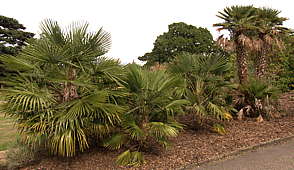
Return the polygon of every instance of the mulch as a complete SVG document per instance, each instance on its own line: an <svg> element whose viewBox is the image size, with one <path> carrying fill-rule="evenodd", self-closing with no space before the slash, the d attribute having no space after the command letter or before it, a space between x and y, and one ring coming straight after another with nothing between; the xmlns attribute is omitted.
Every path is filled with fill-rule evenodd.
<svg viewBox="0 0 294 170"><path fill-rule="evenodd" d="M93 150L79 155L73 158L66 159L55 157L43 159L42 161L34 165L22 169L53 169L59 170L70 169L72 170L77 169L81 170L106 169L174 169L182 168L188 165L200 163L217 157L226 153L230 153L244 148L280 138L288 137L294 135L294 92L282 95L280 99L281 109L288 113L283 115L280 117L259 123L254 119L248 118L242 121L237 120L233 120L225 123L227 132L225 135L220 135L206 129L199 129L197 130L187 129L181 133L178 137L173 139L173 145L166 150L157 148L151 153L145 154L146 163L139 167L120 167L114 164L115 160L118 153L99 148Z"/></svg>

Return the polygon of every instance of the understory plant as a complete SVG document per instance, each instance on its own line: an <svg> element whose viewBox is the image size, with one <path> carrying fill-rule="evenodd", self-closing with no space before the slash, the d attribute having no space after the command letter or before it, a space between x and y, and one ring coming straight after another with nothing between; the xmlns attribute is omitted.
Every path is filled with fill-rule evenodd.
<svg viewBox="0 0 294 170"><path fill-rule="evenodd" d="M111 129L121 122L121 115L125 110L115 102L121 95L119 88L123 71L118 61L102 57L108 50L110 46L110 35L101 29L96 32L88 32L88 23L74 23L69 26L67 30L62 30L56 21L46 20L42 23L40 38L33 41L16 57L7 55L1 55L1 61L7 69L12 70L15 74L11 76L8 81L3 82L6 87L0 90L4 101L1 105L1 111L7 115L15 117L16 121L16 126L22 134L24 140L29 146L36 147L43 146L49 150L52 154L70 157L75 155L77 152L87 150L90 146L92 141L98 141L112 130Z"/></svg>
<svg viewBox="0 0 294 170"><path fill-rule="evenodd" d="M232 108L227 100L229 87L231 86L231 83L225 80L224 77L225 73L229 71L231 67L226 56L219 54L198 55L186 53L182 55L178 56L177 60L169 65L169 71L174 74L184 77L187 83L186 89L184 95L187 100L192 104L186 107L187 111L192 114L196 115L197 121L201 123L202 119L209 117L215 118L221 120L227 120L232 118L230 112Z"/></svg>
<svg viewBox="0 0 294 170"><path fill-rule="evenodd" d="M124 115L122 123L120 128L118 128L116 133L114 133L112 137L105 141L104 146L110 149L116 150L122 148L126 150L119 155L116 162L121 165L127 165L134 166L142 164L144 160L143 152L146 152L152 148L155 144L159 144L165 147L169 146L169 137L176 137L183 126L175 121L175 115L183 112L182 106L189 103L187 100L181 99L181 95L185 86L185 81L179 77L171 75L162 70L152 71L144 70L137 65L131 63L126 70L128 70L126 78L125 88L129 95L126 100L126 103L129 107L128 111Z"/></svg>
<svg viewBox="0 0 294 170"><path fill-rule="evenodd" d="M273 117L276 111L276 107L277 105L276 101L279 90L276 88L261 80L252 78L253 79L250 79L248 83L240 86L240 93L235 102L236 106L237 106L239 111L237 114L239 118L240 119L241 119L246 115L252 117L258 117L258 120L261 121L263 120L263 117Z"/></svg>

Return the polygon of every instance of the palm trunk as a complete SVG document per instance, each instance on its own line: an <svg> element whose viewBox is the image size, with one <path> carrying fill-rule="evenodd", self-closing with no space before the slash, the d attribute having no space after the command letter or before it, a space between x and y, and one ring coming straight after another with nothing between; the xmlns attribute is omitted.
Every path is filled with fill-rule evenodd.
<svg viewBox="0 0 294 170"><path fill-rule="evenodd" d="M63 94L63 100L64 102L69 101L73 99L78 98L77 88L74 84L66 82L64 85ZM70 67L68 71L67 77L68 75L68 80L72 81L76 79L76 70L74 68Z"/></svg>
<svg viewBox="0 0 294 170"><path fill-rule="evenodd" d="M138 125L143 132L146 136L138 141L139 143L139 148L142 148L147 147L145 146L148 135L146 134L148 134L147 125L149 122L149 116L148 112L145 107L143 107L140 112L141 116L140 119L141 119Z"/></svg>
<svg viewBox="0 0 294 170"><path fill-rule="evenodd" d="M269 48L265 46L263 47L262 48L258 56L257 55L256 70L256 77L259 79L263 79L266 73L267 63L267 48Z"/></svg>
<svg viewBox="0 0 294 170"><path fill-rule="evenodd" d="M140 123L139 122L139 127L143 130L146 135L147 133L147 128L146 130L147 126L147 125L149 122L149 116L145 113L147 112L142 112L142 116L141 119L142 119Z"/></svg>
<svg viewBox="0 0 294 170"><path fill-rule="evenodd" d="M235 40L236 50L237 59L238 75L240 84L245 84L247 82L248 78L248 68L247 59L244 47L243 46L238 40Z"/></svg>
<svg viewBox="0 0 294 170"><path fill-rule="evenodd" d="M256 67L256 77L259 79L263 79L265 75L267 64L266 57L264 53L261 53L259 57L258 55L258 59Z"/></svg>

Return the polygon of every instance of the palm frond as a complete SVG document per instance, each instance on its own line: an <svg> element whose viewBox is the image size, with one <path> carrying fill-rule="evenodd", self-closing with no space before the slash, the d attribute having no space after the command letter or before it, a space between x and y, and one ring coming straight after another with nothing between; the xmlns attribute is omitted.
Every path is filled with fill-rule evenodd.
<svg viewBox="0 0 294 170"><path fill-rule="evenodd" d="M119 149L125 144L126 140L126 136L123 134L117 133L115 134L114 134L108 139L103 143L103 146L108 148L112 150L117 150Z"/></svg>
<svg viewBox="0 0 294 170"><path fill-rule="evenodd" d="M128 121L123 124L123 128L124 128L131 138L133 140L137 140L137 141L145 139L146 135L142 129L133 121L129 120L131 121Z"/></svg>
<svg viewBox="0 0 294 170"><path fill-rule="evenodd" d="M79 150L83 151L89 147L88 141L84 131L80 128L77 127L79 126L73 126L76 128L72 129L64 129L64 131L60 131L51 138L50 139L48 142L49 148L53 154L57 154L63 156L71 157L75 155L76 151L76 147L77 145L79 146ZM66 125L72 126L72 123L74 122L67 122L70 123ZM59 124L59 125L63 126L60 124Z"/></svg>
<svg viewBox="0 0 294 170"><path fill-rule="evenodd" d="M149 124L150 128L150 132L152 135L153 136L157 138L168 137L176 137L178 135L179 131L180 130L174 127L169 125L162 122L150 122Z"/></svg>
<svg viewBox="0 0 294 170"><path fill-rule="evenodd" d="M63 156L73 156L79 151L83 151L89 147L93 138L100 140L111 133L113 129L121 123L122 113L126 111L125 107L120 106L120 99L128 95L122 88L124 73L122 67L118 61L101 56L109 50L110 46L110 34L106 32L101 28L96 32L89 32L87 22L76 22L71 25L65 30L61 29L60 25L55 21L48 19L41 22L41 33L40 38L30 42L17 57L7 56L1 56L2 63L10 67L13 72L12 76L5 80L6 87L2 91L5 101L1 106L1 110L8 115L15 116L18 128L22 134L27 135L27 142L34 146L41 144L51 151L51 153Z"/></svg>
<svg viewBox="0 0 294 170"><path fill-rule="evenodd" d="M119 155L116 161L117 164L125 166L138 166L144 163L144 157L142 153L137 151L132 152L129 150L126 151Z"/></svg>
<svg viewBox="0 0 294 170"><path fill-rule="evenodd" d="M47 19L42 22L41 21L40 28L42 33L41 36L49 40L51 43L59 45L64 45L65 41L65 38L60 26L59 25L57 22L50 19Z"/></svg>

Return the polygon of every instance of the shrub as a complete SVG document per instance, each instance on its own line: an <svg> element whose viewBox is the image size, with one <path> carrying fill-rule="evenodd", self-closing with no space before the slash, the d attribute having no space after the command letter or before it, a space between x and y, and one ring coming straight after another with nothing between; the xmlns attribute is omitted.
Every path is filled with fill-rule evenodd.
<svg viewBox="0 0 294 170"><path fill-rule="evenodd" d="M230 69L227 59L224 55L217 54L203 55L196 55L185 53L177 58L175 62L169 65L169 71L174 74L184 77L187 83L186 89L184 93L185 98L192 104L186 107L189 112L196 115L200 120L209 116L217 119L226 120L231 119L231 115L230 112L232 108L226 99L228 90L231 85L229 82L225 81L224 76Z"/></svg>
<svg viewBox="0 0 294 170"><path fill-rule="evenodd" d="M132 166L142 164L144 161L143 151L147 151L153 143L158 143L166 147L170 144L168 138L177 136L182 127L174 118L175 115L183 112L182 106L188 103L188 101L181 99L180 91L185 87L184 82L181 78L167 74L167 73L161 70L152 72L141 69L138 65L130 64L128 70L125 87L129 94L126 100L129 107L128 111L124 116L121 126L113 136L104 143L104 146L111 149L128 148L123 153L118 156L117 163L123 165L130 165Z"/></svg>
<svg viewBox="0 0 294 170"><path fill-rule="evenodd" d="M83 24L77 23L72 24L67 31L62 31L57 22L49 20L45 20L41 25L42 31L40 38L32 42L16 57L5 55L1 55L1 60L9 70L13 70L16 74L10 77L8 81L4 82L6 86L2 91L5 103L2 106L2 112L17 118L17 122L16 126L25 137L25 142L34 147L45 146L53 154L64 156L73 156L79 151L83 151L90 147L90 138L94 136L99 140L121 121L121 114L124 110L122 107L118 106L115 100L120 95L119 88L123 71L118 61L105 58L101 56L108 51L110 43L110 35L101 29L96 32L88 33L88 23Z"/></svg>
<svg viewBox="0 0 294 170"><path fill-rule="evenodd" d="M278 90L278 89L260 80L256 79L250 79L248 83L241 86L240 87L240 93L238 99L237 101L236 99L236 106L237 104L239 110L238 115L240 120L244 116L242 115L247 115L252 117L263 116L270 117L274 116L274 112L276 111L275 103L277 98Z"/></svg>

